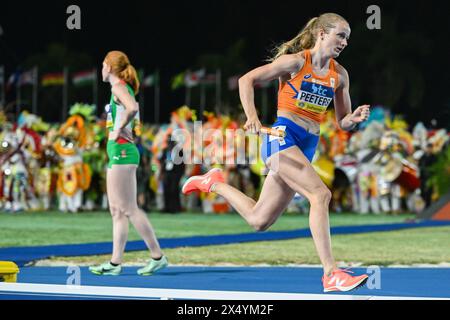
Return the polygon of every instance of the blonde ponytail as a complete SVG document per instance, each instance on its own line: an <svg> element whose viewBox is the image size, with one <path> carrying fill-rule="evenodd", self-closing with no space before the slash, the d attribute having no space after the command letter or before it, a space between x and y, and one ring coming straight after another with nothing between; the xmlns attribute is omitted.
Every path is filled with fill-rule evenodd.
<svg viewBox="0 0 450 320"><path fill-rule="evenodd" d="M268 59L269 62L273 61L285 54L291 54L300 52L304 50L313 48L315 44L317 39L317 35L320 29L322 29L328 33L330 29L335 27L336 22L341 21L347 22L344 18L337 14L333 13L326 13L317 17L311 18L308 22L296 37L274 48L273 52L273 56Z"/></svg>

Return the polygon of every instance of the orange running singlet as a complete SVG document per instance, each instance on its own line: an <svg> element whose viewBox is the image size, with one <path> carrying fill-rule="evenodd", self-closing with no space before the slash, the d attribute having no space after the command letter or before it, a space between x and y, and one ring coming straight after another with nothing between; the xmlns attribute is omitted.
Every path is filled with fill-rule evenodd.
<svg viewBox="0 0 450 320"><path fill-rule="evenodd" d="M304 50L305 61L304 65L294 78L289 80L284 83L280 83L278 94L278 110L289 111L308 118L320 123L325 119L327 107L333 99L335 91L338 85L338 75L335 69L335 61L330 59L328 74L322 77L314 74L312 66L310 50Z"/></svg>

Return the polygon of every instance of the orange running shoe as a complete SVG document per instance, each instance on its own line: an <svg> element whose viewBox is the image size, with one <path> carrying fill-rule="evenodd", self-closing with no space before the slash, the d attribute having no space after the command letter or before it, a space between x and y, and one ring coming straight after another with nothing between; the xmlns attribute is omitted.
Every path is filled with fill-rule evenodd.
<svg viewBox="0 0 450 320"><path fill-rule="evenodd" d="M188 194L194 191L210 192L212 185L219 182L224 182L224 178L222 173L222 169L218 168L214 168L203 175L193 176L188 179L184 184L182 188L182 194Z"/></svg>
<svg viewBox="0 0 450 320"><path fill-rule="evenodd" d="M353 272L346 269L338 269L333 271L330 276L323 275L322 279L324 290L324 292L339 291L349 291L361 286L364 285L368 278L368 275L352 276L348 274Z"/></svg>

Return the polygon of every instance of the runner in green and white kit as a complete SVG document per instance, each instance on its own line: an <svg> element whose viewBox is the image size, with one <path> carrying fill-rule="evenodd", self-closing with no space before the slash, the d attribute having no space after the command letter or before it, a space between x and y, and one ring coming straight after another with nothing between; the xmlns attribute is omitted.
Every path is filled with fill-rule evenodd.
<svg viewBox="0 0 450 320"><path fill-rule="evenodd" d="M114 163L120 165L125 164L132 164L139 165L140 159L138 150L134 143L127 141L122 141L122 143L112 140L108 140L107 147L107 152L109 160L108 164L108 168L111 168ZM105 111L107 112L107 118L106 127L111 131L118 130L121 122L126 112L126 110L124 106L115 102L113 93L111 96L110 104L105 107ZM139 111L138 111L132 121L129 122L125 128L127 131L132 132L139 123ZM134 92L130 85L124 82L120 82L125 85L130 95L135 98Z"/></svg>
<svg viewBox="0 0 450 320"><path fill-rule="evenodd" d="M153 229L146 215L137 205L137 194L136 171L140 158L138 150L134 143L133 132L139 124L138 106L135 100L135 95L138 91L139 83L135 69L130 63L128 57L121 51L112 51L107 54L103 63L102 75L103 81L111 84L112 97L106 111L108 112L107 127L109 131L107 150L109 160L107 172L107 191L109 206L113 221L113 251L111 261L103 264L89 268L92 273L100 275L119 275L121 271L121 265L128 236L128 226L130 221L143 239L150 251L150 259L147 265L137 271L138 275L150 275L167 266L168 262L161 250Z"/></svg>

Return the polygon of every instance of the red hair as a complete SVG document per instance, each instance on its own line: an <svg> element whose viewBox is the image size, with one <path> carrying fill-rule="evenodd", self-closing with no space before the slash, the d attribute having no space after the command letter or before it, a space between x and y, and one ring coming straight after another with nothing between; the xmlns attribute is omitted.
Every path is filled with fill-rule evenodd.
<svg viewBox="0 0 450 320"><path fill-rule="evenodd" d="M115 75L122 80L129 84L133 89L135 94L137 94L139 90L139 82L136 70L131 64L126 54L120 51L109 51L105 58L105 63L111 67L111 73Z"/></svg>

